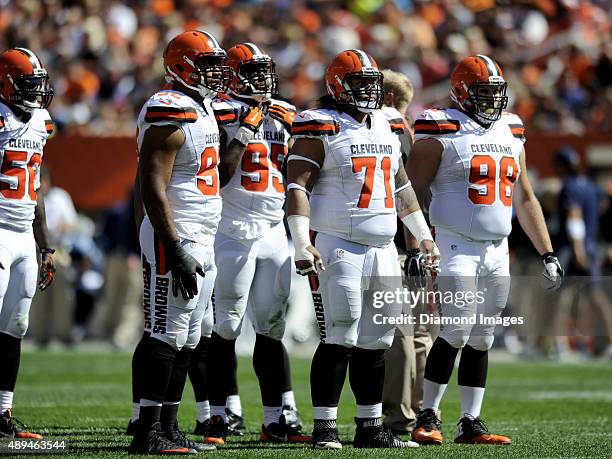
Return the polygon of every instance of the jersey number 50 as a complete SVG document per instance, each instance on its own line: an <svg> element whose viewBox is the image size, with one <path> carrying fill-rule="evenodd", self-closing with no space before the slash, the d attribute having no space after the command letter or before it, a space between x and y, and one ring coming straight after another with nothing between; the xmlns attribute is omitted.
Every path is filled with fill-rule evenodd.
<svg viewBox="0 0 612 459"><path fill-rule="evenodd" d="M474 204L481 205L493 205L496 199L497 163L491 156L485 155L476 155L471 158L469 183L478 185L479 189L470 188L468 192L469 198ZM518 166L514 158L509 156L505 156L500 159L499 166L499 198L504 206L509 207L512 205L512 197L514 184L518 176Z"/></svg>
<svg viewBox="0 0 612 459"><path fill-rule="evenodd" d="M34 153L26 166L28 152L24 151L15 151L5 150L3 160L1 167L1 173L6 176L17 178L17 188L12 188L9 183L4 182L0 182L0 192L6 199L21 199L25 196L26 186L26 172L29 185L28 193L31 200L37 200L37 194L35 188L36 171L42 163L42 156L38 153ZM23 163L23 165L19 165L15 163Z"/></svg>

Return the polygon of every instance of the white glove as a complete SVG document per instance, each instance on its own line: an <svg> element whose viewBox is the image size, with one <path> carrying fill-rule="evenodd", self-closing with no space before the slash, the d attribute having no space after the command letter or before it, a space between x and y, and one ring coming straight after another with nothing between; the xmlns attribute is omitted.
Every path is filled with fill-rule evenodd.
<svg viewBox="0 0 612 459"><path fill-rule="evenodd" d="M550 283L547 290L557 290L561 285L563 281L564 273L565 275L563 268L562 268L556 255L552 252L549 252L542 255L542 258L545 268L544 272L542 274Z"/></svg>

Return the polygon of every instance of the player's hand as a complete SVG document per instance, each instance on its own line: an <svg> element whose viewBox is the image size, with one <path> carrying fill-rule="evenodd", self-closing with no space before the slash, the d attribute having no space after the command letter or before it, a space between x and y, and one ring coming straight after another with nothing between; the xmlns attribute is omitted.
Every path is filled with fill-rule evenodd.
<svg viewBox="0 0 612 459"><path fill-rule="evenodd" d="M542 255L542 258L545 268L543 275L549 282L548 290L557 290L561 285L565 274L563 269L559 262L557 256L553 252L549 252Z"/></svg>
<svg viewBox="0 0 612 459"><path fill-rule="evenodd" d="M423 254L422 263L425 270L431 274L440 272L439 263L440 265L440 253L434 241L426 239L421 241L420 250Z"/></svg>
<svg viewBox="0 0 612 459"><path fill-rule="evenodd" d="M325 268L321 256L317 249L314 246L310 245L301 250L296 248L295 263L297 273L303 276L311 274L318 274L319 270L324 272Z"/></svg>
<svg viewBox="0 0 612 459"><path fill-rule="evenodd" d="M427 283L426 274L423 264L423 255L419 249L409 249L407 255L404 265L404 275L409 286L413 291L425 287Z"/></svg>
<svg viewBox="0 0 612 459"><path fill-rule="evenodd" d="M54 261L52 253L43 251L41 253L41 263L40 267L39 274L38 288L43 291L51 285L54 279L55 270Z"/></svg>
<svg viewBox="0 0 612 459"><path fill-rule="evenodd" d="M265 106L255 106L251 107L242 114L240 118L240 123L241 127L245 127L255 133L259 131L259 129L263 122L265 117Z"/></svg>
<svg viewBox="0 0 612 459"><path fill-rule="evenodd" d="M290 132L292 124L296 116L295 112L283 106L275 104L271 104L268 109L268 114L273 118L282 123L286 130Z"/></svg>
<svg viewBox="0 0 612 459"><path fill-rule="evenodd" d="M198 293L197 280L197 273L205 278L205 273L202 267L198 261L184 250L179 241L175 241L169 251L169 260L170 270L172 274L172 293L177 298L179 289L185 300L193 299Z"/></svg>

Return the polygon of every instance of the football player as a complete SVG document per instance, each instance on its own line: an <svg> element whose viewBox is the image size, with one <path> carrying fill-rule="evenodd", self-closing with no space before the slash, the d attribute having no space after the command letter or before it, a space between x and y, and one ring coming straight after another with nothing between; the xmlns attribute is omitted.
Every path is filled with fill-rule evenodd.
<svg viewBox="0 0 612 459"><path fill-rule="evenodd" d="M387 322L375 326L375 315L382 317L397 315L401 309L398 301L391 301L377 310L372 300L372 293L390 293L401 288L401 275L397 252L393 240L397 227L397 214L418 240L428 267L433 270L438 262L437 250L402 164L400 140L381 110L383 95L383 77L372 57L360 50L346 50L334 57L326 71L325 79L328 95L322 98L320 108L302 112L293 123L292 136L296 139L288 159L288 222L295 248L295 266L300 274L309 275L321 336L311 367L311 392L314 412L313 447L319 449L341 449L336 422L339 398L348 370L350 384L357 403L356 432L353 442L354 447L378 447L401 448L419 446L396 438L381 422L383 383L385 370L384 353L392 344L395 327Z"/></svg>
<svg viewBox="0 0 612 459"><path fill-rule="evenodd" d="M504 111L507 105L506 83L499 65L486 55L475 55L462 59L451 74L451 108L426 110L415 122L415 142L408 163L408 172L417 194L422 200L431 187L432 198L429 211L431 223L436 228L436 240L442 255L441 272L438 279L439 291L484 293L483 301L467 301L465 305L441 303L440 314L446 317L499 317L505 307L510 285L508 244L507 237L511 230L512 205L515 209L520 224L542 257L550 287L555 288L561 284L563 271L554 253L539 203L535 196L526 173L524 128L519 116ZM426 360L423 403L411 438L422 444L442 444L442 436L437 411L452 372L457 353L461 349L458 375L461 397L460 419L457 426L456 443L489 444L511 444L510 438L490 433L480 417L487 373L488 351L492 347L494 326L477 319L474 325L466 325L470 321L456 321L459 325L443 325Z"/></svg>
<svg viewBox="0 0 612 459"><path fill-rule="evenodd" d="M31 303L36 290L38 272L38 288L43 291L52 283L54 275L53 249L49 248L43 196L39 189L43 150L47 139L53 130L53 124L47 109L53 97L47 72L40 60L31 50L23 48L13 48L0 53L0 293L0 437L11 437L31 439L41 439L41 435L29 432L25 426L12 417L12 406L20 359L21 343L28 327L28 316ZM41 258L40 271L37 260L37 252Z"/></svg>
<svg viewBox="0 0 612 459"><path fill-rule="evenodd" d="M177 413L187 374L190 350L198 346L203 318L213 316L206 307L209 303L216 274L213 250L213 243L221 213L218 170L219 154L219 133L212 108L212 99L217 93L227 90L232 70L226 65L227 55L212 35L194 30L181 33L169 42L163 56L166 79L173 86L151 96L142 108L138 118L138 146L139 158L136 190L144 206L145 214L139 232L143 263L144 285L145 333L135 352L133 366L138 369L140 401L139 420L128 452L135 454L186 454L215 447L190 441L178 430Z"/></svg>
<svg viewBox="0 0 612 459"><path fill-rule="evenodd" d="M228 49L228 61L234 72L228 97L217 101L214 106L220 130L222 147L220 168L223 203L222 217L215 243L215 259L219 275L215 284L214 325L207 363L216 372L209 385L211 416L209 441L223 442L227 433L228 417L235 414L225 406L231 389L236 387L236 366L235 343L240 333L244 314L248 314L256 333L253 364L259 383L264 413L260 437L261 441L288 442L309 442L311 437L303 434L291 386L289 360L282 339L285 327L285 316L290 288L292 264L283 220L284 214L285 191L281 169L287 151L295 107L273 97L277 92L277 76L274 62L268 54L252 43L242 43Z"/></svg>

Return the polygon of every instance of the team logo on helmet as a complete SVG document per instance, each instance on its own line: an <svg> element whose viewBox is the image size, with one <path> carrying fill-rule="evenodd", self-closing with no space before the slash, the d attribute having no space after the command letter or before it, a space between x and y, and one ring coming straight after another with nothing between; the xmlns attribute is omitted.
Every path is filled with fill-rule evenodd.
<svg viewBox="0 0 612 459"><path fill-rule="evenodd" d="M12 48L0 54L0 97L9 104L28 112L41 108L47 108L50 104L54 94L53 90L49 85L49 80L47 72L39 58L31 50L24 48Z"/></svg>
<svg viewBox="0 0 612 459"><path fill-rule="evenodd" d="M503 77L502 71L498 64L487 56L479 54L462 59L451 74L451 98L460 108L469 113L481 123L487 125L499 120L503 111L507 107L508 99L506 94L507 84Z"/></svg>
<svg viewBox="0 0 612 459"><path fill-rule="evenodd" d="M336 55L327 68L325 79L328 94L340 103L354 106L362 112L369 112L382 108L383 98L383 75L378 69L377 63L371 56L360 50L347 50Z"/></svg>

